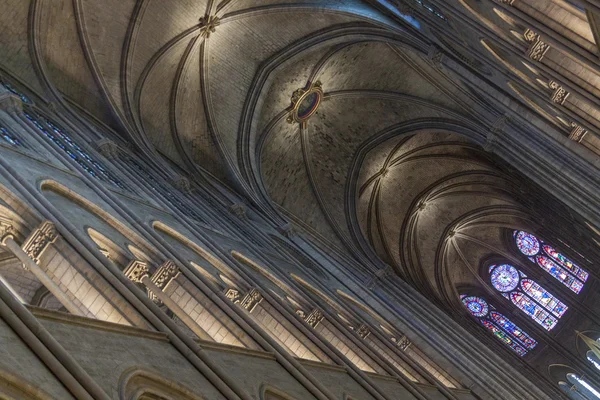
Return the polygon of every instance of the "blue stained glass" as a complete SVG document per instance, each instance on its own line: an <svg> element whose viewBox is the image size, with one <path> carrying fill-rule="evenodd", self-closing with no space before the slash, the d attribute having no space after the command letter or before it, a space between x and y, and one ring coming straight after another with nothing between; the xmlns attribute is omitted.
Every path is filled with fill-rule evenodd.
<svg viewBox="0 0 600 400"><path fill-rule="evenodd" d="M537 283L529 279L524 279L521 283L524 292L528 294L532 298L542 305L548 310L552 312L555 315L560 318L565 313L568 308L565 304L561 302L555 297Z"/></svg>
<svg viewBox="0 0 600 400"><path fill-rule="evenodd" d="M517 246L522 253L528 256L532 256L538 254L540 250L540 244L538 239L533 235L523 231L518 231L516 235L516 242Z"/></svg>
<svg viewBox="0 0 600 400"><path fill-rule="evenodd" d="M588 280L589 274L574 263L569 259L562 254L557 251L552 247L548 245L544 244L543 247L544 251L550 256L555 259L555 261L561 265L572 273L578 278L584 282Z"/></svg>
<svg viewBox="0 0 600 400"><path fill-rule="evenodd" d="M2 81L0 81L0 82L7 90L16 95L19 96L22 101L27 104L31 104L32 103L30 99L22 93L17 90L9 83Z"/></svg>
<svg viewBox="0 0 600 400"><path fill-rule="evenodd" d="M548 331L554 328L558 322L557 318L552 315L528 296L521 292L512 292L510 298L513 303Z"/></svg>
<svg viewBox="0 0 600 400"><path fill-rule="evenodd" d="M491 281L493 286L498 290L502 292L507 292L513 290L518 286L519 282L519 274L516 268L507 264L498 266L494 266L491 270Z"/></svg>
<svg viewBox="0 0 600 400"><path fill-rule="evenodd" d="M105 180L122 189L126 189L126 187L95 160L86 152L72 140L73 139L54 123L42 117L35 117L28 113L24 113L25 117L35 125L39 130L62 150L91 176L97 179Z"/></svg>
<svg viewBox="0 0 600 400"><path fill-rule="evenodd" d="M509 347L520 356L526 355L528 351L533 349L538 343L503 315L495 311L493 306L489 305L486 301L481 298L474 296L461 295L460 297L463 303L473 316L496 337Z"/></svg>
<svg viewBox="0 0 600 400"><path fill-rule="evenodd" d="M3 139L10 144L16 146L21 145L21 143L19 139L9 133L7 129L0 127L0 132Z"/></svg>

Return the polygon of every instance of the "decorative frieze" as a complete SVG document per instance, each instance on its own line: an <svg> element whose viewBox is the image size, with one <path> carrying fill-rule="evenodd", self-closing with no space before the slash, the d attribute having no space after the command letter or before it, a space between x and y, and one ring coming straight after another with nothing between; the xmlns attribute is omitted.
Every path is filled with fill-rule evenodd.
<svg viewBox="0 0 600 400"><path fill-rule="evenodd" d="M588 132L587 130L578 124L572 121L571 125L572 129L569 136L569 139L578 142L579 144Z"/></svg>
<svg viewBox="0 0 600 400"><path fill-rule="evenodd" d="M262 302L263 298L262 294L257 289L253 289L249 292L248 292L240 302L241 306L250 312L251 312Z"/></svg>
<svg viewBox="0 0 600 400"><path fill-rule="evenodd" d="M411 346L412 342L404 335L403 336L399 338L393 337L391 339L396 345L400 350L405 351Z"/></svg>
<svg viewBox="0 0 600 400"><path fill-rule="evenodd" d="M530 29L526 29L523 36L526 42L530 43L530 46L528 50L528 55L532 60L537 61L541 61L550 48L548 44L544 42L540 39L540 35Z"/></svg>
<svg viewBox="0 0 600 400"><path fill-rule="evenodd" d="M229 288L225 293L226 297L235 304L238 304L242 307L251 312L262 302L263 298L262 294L257 289L253 289L244 296L238 289L233 288Z"/></svg>
<svg viewBox="0 0 600 400"><path fill-rule="evenodd" d="M22 247L25 253L36 262L38 262L41 256L48 246L56 241L58 233L54 224L49 221L45 221L41 226L30 234Z"/></svg>
<svg viewBox="0 0 600 400"><path fill-rule="evenodd" d="M552 93L551 100L555 103L556 103L560 105L563 105L568 97L569 97L570 93L556 82L557 81L552 80L550 81L549 82L549 87L554 90L553 95Z"/></svg>
<svg viewBox="0 0 600 400"><path fill-rule="evenodd" d="M123 272L125 276L129 278L133 282L138 283L142 283L143 277L149 277L149 269L148 265L144 262L139 260L132 260Z"/></svg>
<svg viewBox="0 0 600 400"><path fill-rule="evenodd" d="M314 309L308 315L304 317L305 322L310 326L313 328L316 328L320 322L324 319L324 316L322 311L318 309Z"/></svg>
<svg viewBox="0 0 600 400"><path fill-rule="evenodd" d="M166 287L169 283L179 275L180 271L173 261L168 260L161 265L153 275L151 279L158 287L162 289Z"/></svg>
<svg viewBox="0 0 600 400"><path fill-rule="evenodd" d="M371 333L370 329L366 326L367 325L361 324L356 330L357 335L363 340L367 338Z"/></svg>

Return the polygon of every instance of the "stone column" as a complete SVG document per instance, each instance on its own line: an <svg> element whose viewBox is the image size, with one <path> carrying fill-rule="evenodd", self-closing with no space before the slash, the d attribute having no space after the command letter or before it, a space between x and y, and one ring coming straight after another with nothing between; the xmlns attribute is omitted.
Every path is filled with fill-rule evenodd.
<svg viewBox="0 0 600 400"><path fill-rule="evenodd" d="M143 284L149 291L150 297L163 303L201 339L209 341L213 341L209 334L201 327L180 307L168 296L161 290L173 279L179 275L179 270L172 261L165 262L156 272L152 277L150 277L148 265L142 261L133 260L124 271L125 275L134 282Z"/></svg>
<svg viewBox="0 0 600 400"><path fill-rule="evenodd" d="M38 279L58 300L68 311L75 315L86 316L72 301L67 295L46 273L37 263L41 255L48 246L56 241L58 235L54 226L51 222L46 221L29 236L22 248L14 239L11 233L5 235L2 239L2 244L7 248L23 263L23 267L33 273Z"/></svg>

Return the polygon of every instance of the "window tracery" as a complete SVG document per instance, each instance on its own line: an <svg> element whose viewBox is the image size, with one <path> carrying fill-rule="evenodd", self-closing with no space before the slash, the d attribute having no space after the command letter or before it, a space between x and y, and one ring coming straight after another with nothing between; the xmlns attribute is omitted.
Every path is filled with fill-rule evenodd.
<svg viewBox="0 0 600 400"><path fill-rule="evenodd" d="M102 181L108 182L121 189L126 189L125 185L119 180L100 162L95 159L81 147L68 135L64 129L60 127L55 123L46 118L41 116L30 110L24 112L24 116L39 130L57 146L79 165L91 176Z"/></svg>
<svg viewBox="0 0 600 400"><path fill-rule="evenodd" d="M508 264L494 265L489 268L491 282L493 287L535 321L547 330L553 329L556 325L558 321L564 314L567 311L568 307L535 281L531 280L522 272L518 270L513 266Z"/></svg>
<svg viewBox="0 0 600 400"><path fill-rule="evenodd" d="M5 128L0 126L0 136L2 140L13 146L21 146L22 144L21 140L14 135Z"/></svg>
<svg viewBox="0 0 600 400"><path fill-rule="evenodd" d="M522 231L515 231L514 236L516 244L520 252L528 257L530 261L536 264L575 293L580 293L589 277L589 273L580 267L549 244L545 243L532 234Z"/></svg>
<svg viewBox="0 0 600 400"><path fill-rule="evenodd" d="M516 353L521 356L525 355L536 347L537 341L521 329L505 316L495 310L495 308L480 297L472 296L462 295L461 300L469 312L486 328L496 337Z"/></svg>

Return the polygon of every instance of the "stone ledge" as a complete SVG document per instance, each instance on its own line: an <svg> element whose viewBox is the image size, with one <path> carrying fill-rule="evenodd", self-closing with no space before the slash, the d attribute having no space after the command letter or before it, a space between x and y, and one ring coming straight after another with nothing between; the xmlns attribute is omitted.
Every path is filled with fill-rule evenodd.
<svg viewBox="0 0 600 400"><path fill-rule="evenodd" d="M89 328L103 331L131 336L142 337L150 339L168 342L169 340L167 334L114 323L78 316L57 311L53 311L33 306L27 305L26 306L36 318L40 319Z"/></svg>
<svg viewBox="0 0 600 400"><path fill-rule="evenodd" d="M255 357L272 360L276 360L276 356L272 353L259 350L250 349L232 345L200 340L196 340L200 347L201 347L205 350L219 351L224 352L240 354Z"/></svg>
<svg viewBox="0 0 600 400"><path fill-rule="evenodd" d="M334 364L330 364L322 362L305 359L298 358L296 357L297 360L302 364L313 367L326 369L335 371L340 372L347 373L347 371L345 367Z"/></svg>

